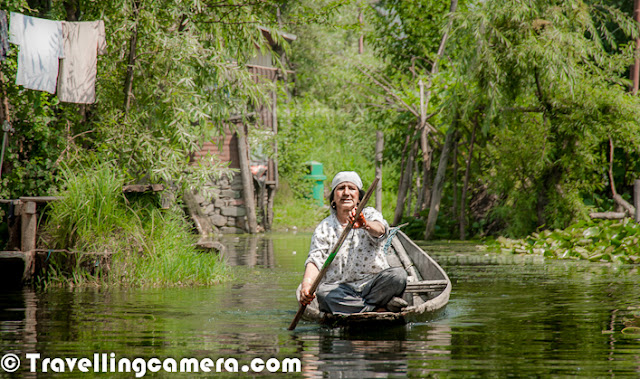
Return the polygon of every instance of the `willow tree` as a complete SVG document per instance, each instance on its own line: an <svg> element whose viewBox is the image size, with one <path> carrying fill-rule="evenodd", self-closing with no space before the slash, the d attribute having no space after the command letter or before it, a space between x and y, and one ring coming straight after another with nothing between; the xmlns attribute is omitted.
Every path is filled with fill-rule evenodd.
<svg viewBox="0 0 640 379"><path fill-rule="evenodd" d="M412 198L411 187L415 187L416 210L407 209L407 214L419 213L430 206L432 181L431 160L434 149L433 145L442 145L444 133L436 127L442 121L437 115L441 105L441 95L446 81L438 77L441 66L446 66L447 61L443 59L451 25L451 18L447 16L457 10L458 0L428 1L410 1L384 0L376 3L373 7L373 20L376 29L374 43L377 55L385 61L385 67L382 72L368 75L369 79L385 92L388 103L387 109L402 110L395 118L396 130L391 130L392 135L400 135L401 153L397 203L393 223L398 225L406 208L410 208ZM439 208L439 201L436 197L436 208ZM417 185L412 184L415 176Z"/></svg>
<svg viewBox="0 0 640 379"><path fill-rule="evenodd" d="M481 179L502 201L492 214L505 222L510 233L519 234L527 233L538 227L562 227L576 218L586 217L587 210L582 198L608 185L606 149L610 138L618 149L633 153L639 141L640 101L628 94L627 69L633 61L633 39L637 34L637 25L621 11L600 1L566 0L525 0L521 1L495 0L478 2L471 10L457 16L452 41L460 47L455 58L458 80L455 90L458 101L452 111L470 119L480 108L484 135L491 141L483 153L487 157Z"/></svg>

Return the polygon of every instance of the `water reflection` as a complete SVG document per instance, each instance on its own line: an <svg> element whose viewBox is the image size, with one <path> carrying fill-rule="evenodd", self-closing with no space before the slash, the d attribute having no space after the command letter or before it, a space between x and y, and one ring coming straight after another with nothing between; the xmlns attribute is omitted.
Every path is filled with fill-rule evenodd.
<svg viewBox="0 0 640 379"><path fill-rule="evenodd" d="M422 376L443 371L443 364L433 364L433 361L450 360L451 330L446 322L439 323L392 327L386 330L351 330L321 328L312 333L291 337L299 344L303 362L304 376L310 378L333 377L345 378L406 377L407 373L414 372ZM413 339L415 334L421 335L419 339Z"/></svg>
<svg viewBox="0 0 640 379"><path fill-rule="evenodd" d="M235 278L232 282L209 288L191 288L128 290L6 290L0 293L0 354L38 352L44 356L89 357L93 354L115 352L118 357L233 357L246 363L253 358L299 358L302 362L302 376L310 378L518 376L640 376L640 337L620 333L640 303L640 274L637 267L586 264L578 262L537 262L524 260L460 259L465 255L476 257L485 255L474 250L457 250L447 259L447 245L440 245L437 255L454 283L451 301L444 312L431 321L386 329L360 330L330 329L303 321L293 333L286 330L297 308L293 292L301 278L310 234L245 237L229 237L225 259L233 268ZM24 361L21 376L28 375Z"/></svg>
<svg viewBox="0 0 640 379"><path fill-rule="evenodd" d="M257 235L239 236L227 235L222 238L221 242L226 248L222 254L226 263L232 266L246 266L250 267L259 266L266 268L275 268L275 261L273 239L263 235Z"/></svg>
<svg viewBox="0 0 640 379"><path fill-rule="evenodd" d="M26 288L22 290L17 290L0 292L0 327L0 355L12 353L23 357L25 353L35 351L38 340L37 331L37 311L38 307L36 293L31 289ZM33 377L33 375L29 375L25 377ZM3 373L0 368L0 375Z"/></svg>

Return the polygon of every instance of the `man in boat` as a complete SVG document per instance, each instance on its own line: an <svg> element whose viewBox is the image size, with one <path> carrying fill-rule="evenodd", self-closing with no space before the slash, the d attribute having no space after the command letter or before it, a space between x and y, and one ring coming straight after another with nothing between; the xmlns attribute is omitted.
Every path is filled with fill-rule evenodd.
<svg viewBox="0 0 640 379"><path fill-rule="evenodd" d="M403 268L390 268L383 247L389 228L381 213L371 207L364 208L358 218L354 219L357 206L364 195L361 179L357 173L350 170L337 173L332 181L332 189L329 199L331 206L331 214L321 222L316 228L311 241L309 255L305 263L305 271L301 286L300 303L307 306L317 296L320 311L337 314L348 314L375 311L399 311L408 305L401 297L406 287L407 275ZM335 246L348 222L353 222L353 227L327 271L315 294L310 293L311 288L325 261Z"/></svg>

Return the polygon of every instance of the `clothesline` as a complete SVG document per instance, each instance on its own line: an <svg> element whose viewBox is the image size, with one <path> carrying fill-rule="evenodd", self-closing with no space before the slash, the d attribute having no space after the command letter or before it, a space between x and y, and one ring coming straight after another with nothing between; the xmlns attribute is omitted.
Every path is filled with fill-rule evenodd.
<svg viewBox="0 0 640 379"><path fill-rule="evenodd" d="M95 103L95 86L97 71L97 55L106 54L106 38L103 20L82 22L54 21L28 16L15 12L10 13L9 25L7 28L6 11L0 11L0 60L5 59L9 50L9 42L18 46L18 69L16 75L16 84L30 89L56 93L60 101L65 102L88 104Z"/></svg>

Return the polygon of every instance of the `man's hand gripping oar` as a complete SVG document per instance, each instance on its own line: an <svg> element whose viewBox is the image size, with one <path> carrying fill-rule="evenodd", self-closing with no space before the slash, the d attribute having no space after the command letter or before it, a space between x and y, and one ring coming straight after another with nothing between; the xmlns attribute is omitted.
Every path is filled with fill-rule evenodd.
<svg viewBox="0 0 640 379"><path fill-rule="evenodd" d="M360 202L352 218L347 225L340 236L336 245L324 263L319 273L316 277L311 287L310 291L311 295L315 293L320 283L339 250L344 241L354 226L354 222L358 222L360 214L371 196L375 188L379 178L375 178L373 182L363 198ZM293 330L295 329L307 306L306 304L300 306L288 329L289 330Z"/></svg>

